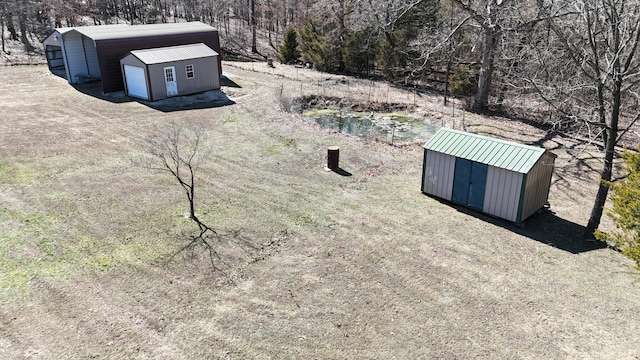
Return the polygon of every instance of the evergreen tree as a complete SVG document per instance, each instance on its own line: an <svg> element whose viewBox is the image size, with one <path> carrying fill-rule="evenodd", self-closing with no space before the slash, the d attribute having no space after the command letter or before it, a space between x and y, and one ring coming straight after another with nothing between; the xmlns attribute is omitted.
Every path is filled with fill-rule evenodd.
<svg viewBox="0 0 640 360"><path fill-rule="evenodd" d="M478 82L478 71L473 69L469 66L465 65L459 65L450 80L451 84L451 93L456 96L464 97L468 97L474 95L476 91Z"/></svg>
<svg viewBox="0 0 640 360"><path fill-rule="evenodd" d="M420 34L437 25L437 13L440 3L432 1L417 1L404 6L395 7L391 2L386 6L384 14L376 14L377 21L381 24L377 49L378 51L376 56L378 68L386 79L392 81L409 77L415 71L413 62L420 59L422 48L415 46L416 40Z"/></svg>
<svg viewBox="0 0 640 360"><path fill-rule="evenodd" d="M280 49L278 56L278 60L282 63L288 64L299 60L301 54L298 49L297 34L296 30L292 28L288 28L285 34L284 42Z"/></svg>
<svg viewBox="0 0 640 360"><path fill-rule="evenodd" d="M332 26L330 22L323 24L312 18L309 18L300 33L301 40L300 45L303 61L310 63L318 70L331 72L336 71L340 68L341 58L341 48L336 45L337 41L327 34Z"/></svg>
<svg viewBox="0 0 640 360"><path fill-rule="evenodd" d="M370 67L370 62L372 62L375 57L375 41L372 45L368 35L369 31L360 30L346 33L346 40L342 48L342 57L344 64L344 71L348 73L359 75L364 75L368 74Z"/></svg>
<svg viewBox="0 0 640 360"><path fill-rule="evenodd" d="M607 182L606 184L614 191L611 196L612 206L606 213L612 218L618 230L606 233L599 231L594 232L597 238L611 243L625 255L634 260L640 268L640 152L633 152L625 150L623 157L625 161L624 169L629 173L626 178L617 182Z"/></svg>
<svg viewBox="0 0 640 360"><path fill-rule="evenodd" d="M478 85L478 69L467 65L459 65L451 77L450 82L450 88L451 94L457 97L462 97L467 102L466 106L470 107L471 103L470 102L474 94L476 93Z"/></svg>
<svg viewBox="0 0 640 360"><path fill-rule="evenodd" d="M380 44L378 48L377 61L378 66L382 73L385 79L392 81L402 78L403 74L408 70L407 66L411 58L409 44L416 29L410 29L400 28L390 33L385 33L383 38L380 39Z"/></svg>

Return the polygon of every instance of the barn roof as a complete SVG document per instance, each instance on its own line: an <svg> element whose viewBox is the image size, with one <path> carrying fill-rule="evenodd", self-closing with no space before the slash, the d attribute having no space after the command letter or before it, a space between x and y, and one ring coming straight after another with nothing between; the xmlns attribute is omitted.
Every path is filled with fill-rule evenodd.
<svg viewBox="0 0 640 360"><path fill-rule="evenodd" d="M165 47L131 51L130 54L134 56L144 63L147 64L154 64L185 60L198 58L213 57L218 56L218 53L202 43L194 44Z"/></svg>
<svg viewBox="0 0 640 360"><path fill-rule="evenodd" d="M507 141L450 129L444 128L440 128L436 133L424 146L425 149L461 158L495 167L526 174L547 151L547 149ZM555 157L551 152L550 154Z"/></svg>
<svg viewBox="0 0 640 360"><path fill-rule="evenodd" d="M196 22L173 23L150 24L140 25L132 25L128 26L123 24L106 25L96 26L85 26L69 28L59 28L55 30L61 33L65 33L72 30L80 33L96 41L104 41L118 39L139 38L159 36L164 36L182 34L188 34L200 32L208 32L215 31L215 28L201 22L195 21Z"/></svg>

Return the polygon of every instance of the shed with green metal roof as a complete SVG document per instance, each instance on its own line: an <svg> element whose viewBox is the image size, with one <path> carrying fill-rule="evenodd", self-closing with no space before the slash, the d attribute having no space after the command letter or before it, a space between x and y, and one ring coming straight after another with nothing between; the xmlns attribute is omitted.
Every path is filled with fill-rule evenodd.
<svg viewBox="0 0 640 360"><path fill-rule="evenodd" d="M422 192L494 216L518 223L522 222L542 208L548 205L548 197L556 155L546 149L445 128L441 128L424 146L424 156L422 186Z"/></svg>

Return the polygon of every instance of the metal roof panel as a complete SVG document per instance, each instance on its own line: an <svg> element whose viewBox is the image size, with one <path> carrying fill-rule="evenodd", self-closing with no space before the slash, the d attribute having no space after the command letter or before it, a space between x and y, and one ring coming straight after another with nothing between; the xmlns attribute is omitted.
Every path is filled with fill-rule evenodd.
<svg viewBox="0 0 640 360"><path fill-rule="evenodd" d="M461 158L520 173L527 173L547 151L547 149L517 143L464 132L445 128L441 128L424 146L425 149Z"/></svg>
<svg viewBox="0 0 640 360"><path fill-rule="evenodd" d="M155 64L171 62L192 59L218 56L218 53L202 43L194 44L174 46L140 50L133 50L130 53L141 61L146 64Z"/></svg>
<svg viewBox="0 0 640 360"><path fill-rule="evenodd" d="M138 38L161 36L199 32L205 32L218 31L214 28L201 22L197 21L193 22L134 25L117 24L94 26L87 26L68 28L59 28L55 30L62 33L74 30L88 37L97 42L117 39Z"/></svg>

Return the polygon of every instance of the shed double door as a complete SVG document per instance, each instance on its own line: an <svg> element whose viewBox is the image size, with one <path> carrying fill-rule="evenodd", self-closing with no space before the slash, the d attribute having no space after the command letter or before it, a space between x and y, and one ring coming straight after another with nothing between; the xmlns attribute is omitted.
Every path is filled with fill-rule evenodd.
<svg viewBox="0 0 640 360"><path fill-rule="evenodd" d="M460 158L456 158L453 186L452 201L468 206L475 209L482 210L483 208L488 166L484 164L479 163Z"/></svg>

